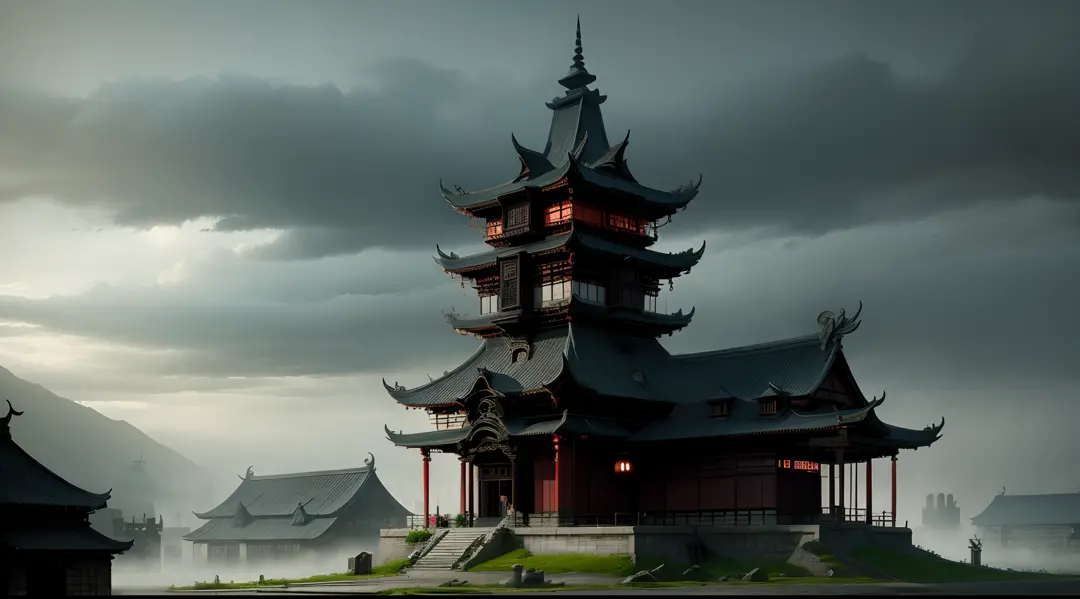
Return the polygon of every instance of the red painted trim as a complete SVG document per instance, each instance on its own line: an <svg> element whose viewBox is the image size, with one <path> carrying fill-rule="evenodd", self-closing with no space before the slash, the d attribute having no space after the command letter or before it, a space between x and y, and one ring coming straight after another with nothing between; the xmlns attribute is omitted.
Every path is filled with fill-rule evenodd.
<svg viewBox="0 0 1080 599"><path fill-rule="evenodd" d="M466 510L466 464L464 460L460 460L460 500L459 513L465 514Z"/></svg>
<svg viewBox="0 0 1080 599"><path fill-rule="evenodd" d="M425 529L428 525L430 516L429 503L430 480L429 478L430 470L430 455L427 449L421 449L423 465L423 495L424 521Z"/></svg>
<svg viewBox="0 0 1080 599"><path fill-rule="evenodd" d="M891 490L892 494L891 498L892 518L892 525L895 527L897 515L897 457L893 456L891 460L892 463L891 468L892 468L891 475L892 481Z"/></svg>
<svg viewBox="0 0 1080 599"><path fill-rule="evenodd" d="M554 451L554 471L555 469L554 478L554 510L557 512L559 508L559 435L553 435Z"/></svg>

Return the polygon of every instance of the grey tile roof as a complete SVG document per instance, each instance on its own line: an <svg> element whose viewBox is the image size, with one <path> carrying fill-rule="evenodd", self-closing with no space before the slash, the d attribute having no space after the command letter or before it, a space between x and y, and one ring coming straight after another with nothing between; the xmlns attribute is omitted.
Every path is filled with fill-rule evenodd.
<svg viewBox="0 0 1080 599"><path fill-rule="evenodd" d="M457 273L494 265L500 257L512 255L522 251L533 255L540 254L561 248L575 249L582 248L612 255L630 258L671 271L676 275L687 271L698 263L704 252L705 244L698 250L691 249L676 253L666 253L619 244L579 229L570 232L549 236L542 240L521 246L504 247L462 257L452 253L446 254L437 246L436 262L446 271Z"/></svg>
<svg viewBox="0 0 1080 599"><path fill-rule="evenodd" d="M487 379L497 381L497 387L506 388L512 387L520 392L536 390L555 381L562 371L563 354L566 344L566 329L551 329L538 333L533 341L530 360L511 363L510 341L504 337L485 339L475 353L461 365L436 380L409 390L402 387L390 386L384 380L384 386L390 395L405 405L416 406L432 406L452 404L468 395L482 376L500 375Z"/></svg>
<svg viewBox="0 0 1080 599"><path fill-rule="evenodd" d="M9 412L0 425L0 489L0 506L20 505L65 506L94 510L106 507L110 493L96 494L80 488L63 479L28 454L11 438L9 426L13 416L22 414L14 410L8 401Z"/></svg>
<svg viewBox="0 0 1080 599"><path fill-rule="evenodd" d="M588 434L607 437L624 438L631 433L619 424L608 419L574 415L564 412L559 418L539 417L526 420L512 421L505 423L507 431L512 437L546 435L559 433L574 434ZM397 446L412 448L450 446L467 438L473 429L472 425L457 429L406 433L391 431L384 426L387 438Z"/></svg>
<svg viewBox="0 0 1080 599"><path fill-rule="evenodd" d="M184 540L198 542L231 541L289 541L312 540L322 535L337 521L336 517L313 518L305 524L294 524L292 518L256 518L244 527L235 526L231 518L213 518L185 536Z"/></svg>
<svg viewBox="0 0 1080 599"><path fill-rule="evenodd" d="M1002 494L996 496L983 512L972 518L972 523L977 526L994 526L1011 525L1015 526L1060 525L1071 525L1080 528L1080 493L1067 493L1065 494L1019 495Z"/></svg>
<svg viewBox="0 0 1080 599"><path fill-rule="evenodd" d="M253 518L270 516L291 517L298 505L302 504L309 515L314 516L334 515L349 503L369 478L375 476L367 467L351 469L246 477L232 494L218 506L207 512L195 514L200 518L233 518L241 504Z"/></svg>
<svg viewBox="0 0 1080 599"><path fill-rule="evenodd" d="M759 404L755 401L735 401L730 409L730 415L726 417L712 417L709 403L703 402L676 405L667 417L651 424L631 435L627 441L654 441L751 435L787 432L807 432L834 429L862 421L876 405L872 404L861 408L840 411L826 410L813 413L804 413L789 409L775 416L762 417L759 412Z"/></svg>
<svg viewBox="0 0 1080 599"><path fill-rule="evenodd" d="M566 369L577 383L605 395L677 403L689 403L726 398L755 399L779 394L806 395L816 390L824 380L841 348L834 340L823 348L819 335L813 335L764 344L703 353L672 355L654 338L622 335L576 324L542 331L534 341L531 359L511 364L510 341L503 337L485 339L474 355L457 368L440 378L413 389L385 385L389 394L403 404L411 406L450 405L465 398L473 389L481 376L499 375L492 387L518 393L538 390L555 381Z"/></svg>
<svg viewBox="0 0 1080 599"><path fill-rule="evenodd" d="M7 549L27 551L93 551L117 554L128 550L132 547L133 541L119 541L105 536L88 525L76 528L46 528L36 527L26 530L6 530L0 534L0 546Z"/></svg>
<svg viewBox="0 0 1080 599"><path fill-rule="evenodd" d="M638 198L665 214L673 214L678 210L688 205L696 196L699 190L701 181L685 185L670 191L663 191L647 187L636 182L622 178L605 170L597 169L568 158L566 162L542 174L521 180L516 179L496 186L472 192L461 193L441 186L443 197L458 210L472 210L495 205L498 198L528 189L540 189L556 183L566 176L577 177L593 185L606 189L617 190Z"/></svg>

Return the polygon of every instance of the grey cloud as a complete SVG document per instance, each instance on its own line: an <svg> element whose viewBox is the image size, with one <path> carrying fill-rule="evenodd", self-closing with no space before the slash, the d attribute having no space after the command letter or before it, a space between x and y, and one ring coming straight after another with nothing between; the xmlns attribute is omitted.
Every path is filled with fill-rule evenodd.
<svg viewBox="0 0 1080 599"><path fill-rule="evenodd" d="M370 72L376 89L344 90L334 85L306 87L237 75L179 81L130 79L108 84L86 99L48 99L8 91L0 96L0 165L32 176L0 190L7 200L29 194L56 194L70 202L99 202L116 208L118 222L143 226L208 215L225 217L219 226L232 229L277 228L290 230L261 255L277 260L349 253L373 246L394 247L475 242L479 236L437 196L439 178L473 189L497 183L517 173L508 137L513 130L526 145L540 145L548 113L541 103L555 94L555 76L519 88L492 77L470 77L413 59L382 60ZM703 195L690 208L693 217L677 216L672 231L686 233L717 227L772 226L794 232L821 232L872 222L916 217L987 198L1013 198L1038 193L1067 198L1077 197L1080 154L1080 119L1073 107L1080 104L1080 42L1049 31L1047 43L984 37L942 74L917 78L897 74L888 61L854 54L806 69L787 69L743 83L720 74L693 74L720 89L695 102L682 97L678 114L671 113L663 92L643 86L633 97L613 95L605 107L612 136L633 127L630 163L644 182L667 188L703 171ZM598 71L600 90L617 75ZM592 53L618 53L618 47L592 49Z"/></svg>

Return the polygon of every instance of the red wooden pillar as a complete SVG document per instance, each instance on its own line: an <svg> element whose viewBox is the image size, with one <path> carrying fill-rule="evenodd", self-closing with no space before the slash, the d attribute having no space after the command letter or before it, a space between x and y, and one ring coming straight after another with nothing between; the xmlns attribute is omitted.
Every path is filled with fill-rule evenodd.
<svg viewBox="0 0 1080 599"><path fill-rule="evenodd" d="M835 464L829 463L829 483L828 502L829 500L828 509L828 513L833 521L835 521L836 515L835 486L836 486L835 469Z"/></svg>
<svg viewBox="0 0 1080 599"><path fill-rule="evenodd" d="M891 506L892 514L891 518L893 528L896 524L897 514L897 456L892 456L891 461Z"/></svg>
<svg viewBox="0 0 1080 599"><path fill-rule="evenodd" d="M423 464L423 496L424 518L424 527L427 528L429 524L429 483L430 461L430 454L427 448L421 449Z"/></svg>
<svg viewBox="0 0 1080 599"><path fill-rule="evenodd" d="M558 434L553 436L554 448L554 505L553 507L556 514L559 510L559 438Z"/></svg>
<svg viewBox="0 0 1080 599"><path fill-rule="evenodd" d="M837 450L836 455L836 459L838 463L838 469L840 473L839 482L839 506L839 516L837 521L842 522L846 521L846 512L845 489L846 476L843 450Z"/></svg>
<svg viewBox="0 0 1080 599"><path fill-rule="evenodd" d="M868 459L866 463L866 479L865 483L866 487L866 521L868 525L873 525L873 519L872 490L873 487L872 478L872 459Z"/></svg>
<svg viewBox="0 0 1080 599"><path fill-rule="evenodd" d="M460 486L459 513L464 515L466 512L466 463L464 459L460 459Z"/></svg>
<svg viewBox="0 0 1080 599"><path fill-rule="evenodd" d="M468 526L471 527L474 525L475 513L475 502L474 491L476 474L474 465L470 461L467 466L468 482L468 496L467 500L468 520Z"/></svg>

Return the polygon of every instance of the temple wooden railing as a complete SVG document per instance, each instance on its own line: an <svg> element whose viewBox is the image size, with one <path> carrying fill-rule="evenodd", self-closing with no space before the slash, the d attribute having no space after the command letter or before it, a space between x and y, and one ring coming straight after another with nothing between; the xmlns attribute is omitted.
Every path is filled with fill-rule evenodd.
<svg viewBox="0 0 1080 599"><path fill-rule="evenodd" d="M896 527L895 515L890 511L871 512L869 523L874 526L887 527ZM843 511L844 515L844 521L852 523L867 523L867 512L865 508L861 508L845 507ZM821 514L820 522L834 522L840 520L832 514L840 514L839 507L834 508L834 512L830 512L829 507L824 507Z"/></svg>
<svg viewBox="0 0 1080 599"><path fill-rule="evenodd" d="M682 511L622 512L566 514L516 514L513 523L515 527L593 526L736 526L814 524L817 520L815 514L799 514L783 513L773 509L747 509L743 510L694 510Z"/></svg>

